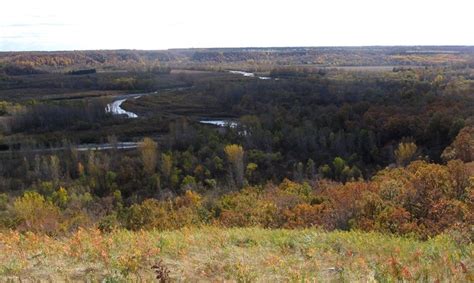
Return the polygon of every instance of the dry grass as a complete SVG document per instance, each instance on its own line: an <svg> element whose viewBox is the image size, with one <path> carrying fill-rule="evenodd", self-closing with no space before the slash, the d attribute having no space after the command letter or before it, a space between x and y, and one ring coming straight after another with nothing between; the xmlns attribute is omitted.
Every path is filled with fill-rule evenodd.
<svg viewBox="0 0 474 283"><path fill-rule="evenodd" d="M277 281L367 281L436 281L467 282L473 280L473 260L474 250L472 245L459 245L446 236L439 236L424 242L406 238L393 237L376 233L350 232L323 232L315 229L297 230L267 230L258 228L228 229L206 227L198 229L185 229L167 232L149 231L133 232L122 230L104 234L96 230L82 230L66 238L53 238L42 235L8 232L0 233L0 281L55 281L101 281L110 282L154 280L156 275L152 265L158 265L161 271L168 272L171 280L198 281L237 281L241 282L260 281L270 282Z"/></svg>

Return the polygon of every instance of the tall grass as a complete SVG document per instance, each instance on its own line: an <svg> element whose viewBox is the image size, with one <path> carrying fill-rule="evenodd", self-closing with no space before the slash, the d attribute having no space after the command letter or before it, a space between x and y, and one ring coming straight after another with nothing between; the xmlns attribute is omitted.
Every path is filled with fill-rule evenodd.
<svg viewBox="0 0 474 283"><path fill-rule="evenodd" d="M98 230L80 230L68 237L54 238L44 235L30 233L6 232L0 233L0 279L5 280L21 281L107 280L108 282L126 280L136 281L141 280L151 281L157 276L151 267L158 264L164 270L169 272L169 278L190 281L218 281L227 280L243 282L260 281L375 281L437 281L466 282L474 280L473 244L461 245L443 235L425 241L365 232L325 232L314 229L296 230L268 230L259 228L225 229L214 227L206 227L198 229L189 228L168 232L119 230L104 234Z"/></svg>

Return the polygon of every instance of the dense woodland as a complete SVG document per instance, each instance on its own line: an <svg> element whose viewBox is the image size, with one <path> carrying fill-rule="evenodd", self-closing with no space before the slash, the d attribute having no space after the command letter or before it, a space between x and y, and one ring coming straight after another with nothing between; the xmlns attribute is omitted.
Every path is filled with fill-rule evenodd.
<svg viewBox="0 0 474 283"><path fill-rule="evenodd" d="M423 239L446 232L458 235L461 242L472 241L474 186L474 49L467 47L374 47L370 48L319 48L135 51L95 51L39 53L0 53L0 121L2 128L0 139L0 229L13 229L58 235L75 231L80 227L97 227L104 231L111 231L117 228L165 230L191 226L214 225L229 227L261 226L267 228L285 228L318 227L328 230L360 230L407 235ZM103 109L117 97L131 93L146 93L139 98L126 100L121 107L138 114L135 119L109 113ZM109 150L78 150L78 144L105 143L113 145ZM252 71L269 79L231 74L228 70ZM228 120L227 126L219 127L199 123L211 119ZM120 149L119 142L137 142L137 149Z"/></svg>

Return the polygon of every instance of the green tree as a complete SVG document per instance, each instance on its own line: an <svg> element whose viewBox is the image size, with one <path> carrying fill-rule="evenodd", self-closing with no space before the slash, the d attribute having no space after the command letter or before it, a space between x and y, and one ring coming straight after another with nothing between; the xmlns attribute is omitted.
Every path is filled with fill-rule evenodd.
<svg viewBox="0 0 474 283"><path fill-rule="evenodd" d="M191 190L196 189L197 184L195 178L192 176L188 175L184 177L181 184L181 189L185 191L187 190Z"/></svg>
<svg viewBox="0 0 474 283"><path fill-rule="evenodd" d="M318 172L319 170L319 174L324 178L332 178L333 176L331 167L327 164L323 164L325 165L320 166Z"/></svg>
<svg viewBox="0 0 474 283"><path fill-rule="evenodd" d="M64 208L65 208L69 199L67 190L63 187L60 187L57 191L53 193L52 197L53 203L59 207Z"/></svg>
<svg viewBox="0 0 474 283"><path fill-rule="evenodd" d="M347 170L345 170L347 166L346 165L346 161L340 157L335 157L332 163L334 170L334 178L337 180L341 180L343 173L343 172L347 172Z"/></svg>

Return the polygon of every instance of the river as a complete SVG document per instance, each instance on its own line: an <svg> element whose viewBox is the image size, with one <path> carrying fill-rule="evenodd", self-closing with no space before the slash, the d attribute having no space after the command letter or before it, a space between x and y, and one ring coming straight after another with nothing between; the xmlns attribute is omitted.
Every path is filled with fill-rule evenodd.
<svg viewBox="0 0 474 283"><path fill-rule="evenodd" d="M105 111L114 115L125 115L129 118L138 118L138 114L124 110L121 106L124 102L130 98L137 99L145 95L156 94L159 92L157 91L149 93L128 94L120 96L106 106ZM249 72L233 70L228 71L233 74L237 74L242 75L246 77L255 77L261 80L271 80L271 77L261 76L257 76L253 73ZM200 121L201 123L206 124L211 124L219 126L224 126L228 122L222 121ZM180 87L176 88L165 89L168 90L174 89L179 90L186 89L186 87ZM229 126L235 127L232 122Z"/></svg>
<svg viewBox="0 0 474 283"><path fill-rule="evenodd" d="M137 99L145 95L157 94L159 92L157 91L149 93L128 94L119 96L112 102L108 104L107 105L105 109L106 113L111 113L114 115L125 115L129 118L137 118L138 116L137 114L129 111L124 110L121 106L126 100L133 98L133 99Z"/></svg>
<svg viewBox="0 0 474 283"><path fill-rule="evenodd" d="M126 101L127 100L125 97L124 99L120 99L112 102L112 103L107 104L107 106L105 110L107 113L111 113L115 115L125 115L129 118L136 118L139 116L138 115L132 112L127 111L122 108L121 107L122 103ZM136 96L135 99L140 97L141 96Z"/></svg>
<svg viewBox="0 0 474 283"><path fill-rule="evenodd" d="M228 126L231 128L235 128L239 125L237 124L239 123L228 120L200 120L199 122L202 124L208 124L217 126L221 127L225 127Z"/></svg>
<svg viewBox="0 0 474 283"><path fill-rule="evenodd" d="M12 152L19 153L40 153L61 151L70 150L75 150L79 152L90 151L100 151L116 149L119 150L136 149L141 144L138 142L118 142L116 143L99 143L101 144L93 143L89 143L77 145L63 146L52 147L40 148L29 148L17 150L4 150L0 151L0 154L8 154Z"/></svg>
<svg viewBox="0 0 474 283"><path fill-rule="evenodd" d="M139 146L140 142L119 142L115 143L92 143L68 146L63 146L44 148L37 148L13 150L13 152L47 152L62 151L70 149L81 151L99 151L116 149L120 150L135 149ZM129 118L138 118L137 114L126 110L121 107L122 104L129 99L137 99L143 96L157 94L158 90L154 92L146 93L127 94L118 96L110 103L105 107L105 111L114 115L125 115ZM228 126L232 128L237 127L237 122L226 120L200 120L199 123L213 125L220 127ZM163 89L166 90L183 90L191 87L179 87L175 88ZM0 153L8 153L12 150L0 150Z"/></svg>
<svg viewBox="0 0 474 283"><path fill-rule="evenodd" d="M272 79L271 77L261 76L256 76L254 73L242 71L232 70L228 71L233 74L237 74L242 75L246 77L256 77L261 80L268 80Z"/></svg>

